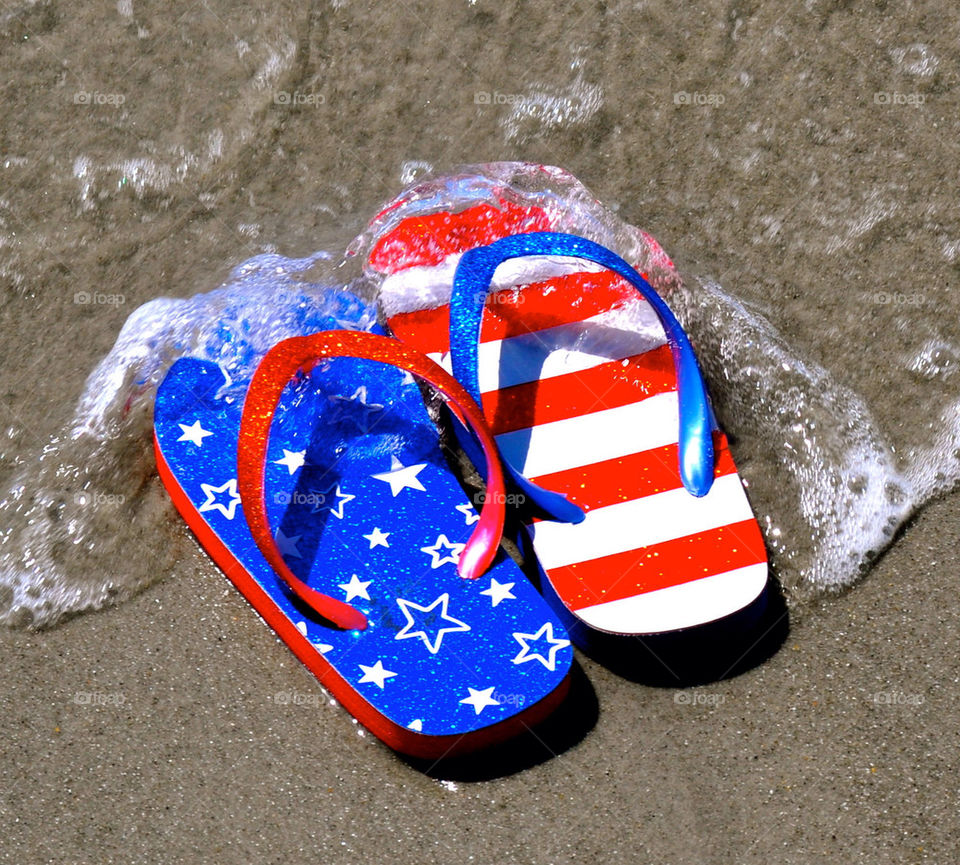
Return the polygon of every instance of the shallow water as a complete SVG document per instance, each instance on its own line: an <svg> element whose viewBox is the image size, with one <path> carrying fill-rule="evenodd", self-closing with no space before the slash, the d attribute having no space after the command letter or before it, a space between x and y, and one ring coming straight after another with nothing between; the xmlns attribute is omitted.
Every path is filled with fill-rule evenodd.
<svg viewBox="0 0 960 865"><path fill-rule="evenodd" d="M184 355L218 362L231 379L248 380L261 356L278 341L297 334L326 329L352 309L361 310L343 326L360 327L374 323L373 314L345 295L328 293L325 285L311 280L329 268L328 255L320 253L297 261L266 253L236 267L225 287L184 300L158 299L138 308L124 325L113 348L91 373L71 422L38 452L24 460L0 506L6 517L0 544L0 621L21 627L50 625L67 614L126 599L170 570L176 515L156 475L152 446L152 409L157 386L174 360Z"/></svg>
<svg viewBox="0 0 960 865"><path fill-rule="evenodd" d="M561 220L557 227L608 244L646 273L682 319L697 347L722 427L729 433L771 554L773 571L794 604L851 585L892 541L897 530L931 497L951 488L959 476L957 400L937 436L900 458L864 398L786 340L762 314L712 280L692 274L685 283L655 242L605 208L571 175L504 163L415 183L416 213L506 197L520 204L535 203ZM351 243L345 256L323 251L297 261L267 252L236 267L224 287L183 300L159 299L137 308L124 325L115 346L90 374L72 420L17 473L0 507L7 517L0 545L0 621L17 626L47 627L68 614L123 600L155 580L169 565L169 535L176 520L156 482L150 448L152 401L162 375L176 357L191 355L219 362L230 377L245 381L264 352L283 337L324 328L336 297L350 290L374 299L377 281L357 271L375 239L399 219L389 207L383 217ZM922 381L937 382L950 373L958 355L949 344L921 348L910 368ZM123 557L136 544L140 566ZM622 327L638 327L625 310Z"/></svg>
<svg viewBox="0 0 960 865"><path fill-rule="evenodd" d="M23 591L54 592L56 609L79 608L128 594L167 571L168 510L156 492L141 427L105 461L97 446L72 439L77 426L117 423L81 385L134 307L162 295L187 296L217 284L234 263L267 251L304 256L319 248L338 256L344 244L400 185L490 155L559 164L584 180L620 217L653 233L680 263L685 284L672 300L693 332L721 414L764 524L778 574L794 599L850 584L910 514L955 481L960 307L950 291L960 253L960 226L951 182L942 183L942 166L957 164L956 25L931 4L914 4L893 23L878 6L858 13L816 1L788 11L707 3L694 14L643 2L571 7L538 22L533 40L524 10L452 2L440 18L420 6L372 7L359 3L206 4L175 13L125 0L109 11L73 9L45 0L16 5L0 21L5 64L18 84L9 89L0 170L0 277L5 285L3 311L6 444L0 471L7 484L0 618L20 623L53 621ZM111 558L115 522L126 523L137 494L154 509L143 531L152 566ZM59 528L56 501L83 493L85 483L100 496ZM127 329L164 329L155 306ZM935 39L922 24L940 20Z"/></svg>
<svg viewBox="0 0 960 865"><path fill-rule="evenodd" d="M631 59L630 35L663 22L652 8L608 7L593 41L568 24L546 23L540 62L522 70L500 16L471 3L458 6L450 24L428 26L426 40L407 39L425 23L417 10L379 10L411 68L435 55L447 25L462 43L498 31L491 49L456 68L444 89L419 104L408 84L363 61L374 34L359 5L301 12L297 6L192 10L171 23L140 4L119 3L113 21L82 12L67 17L53 4L29 3L9 14L4 33L24 75L41 74L46 53L74 51L44 101L32 104L25 87L13 94L19 124L4 151L0 270L6 282L5 326L12 335L37 311L47 330L35 336L50 354L49 334L79 345L61 391L39 384L62 405L137 303L170 292L181 296L217 283L215 274L246 255L325 247L336 261L348 237L403 183L414 182L485 145L582 170L614 211L655 234L684 265L671 301L695 337L724 427L730 432L783 584L794 601L851 584L917 508L957 480L958 333L948 288L960 237L953 199L915 166L953 152L949 84L954 72L943 47L892 32L878 47L848 17L811 9L787 14L822 25L847 52L870 51L875 75L857 74L815 113L802 98L815 99L816 86L799 72L775 119L761 110L777 93L768 71L793 61L790 47L761 10L751 14L749 47L737 12L725 34L687 21L701 58L719 50L732 55L717 78L696 84L680 48L667 49L670 73L640 85L644 115L634 116L610 66ZM51 623L62 613L125 597L167 570L169 511L155 487L145 436L151 379L131 370L170 359L172 307L159 301L131 317L113 354L91 376L74 417L35 410L22 387L39 357L7 340L10 414L0 619L21 624ZM161 30L168 63L187 63L192 81L170 113L167 72L142 58ZM134 524L142 531L151 567L115 560ZM54 113L70 112L46 153L35 148ZM81 36L94 20L114 49L109 58ZM816 46L822 74L847 60ZM193 328L208 313L199 299L188 314ZM858 181L843 183L839 165L856 165ZM790 141L801 158L786 161L780 153ZM335 34L350 31L353 48L345 51ZM378 97L359 98L357 81ZM394 102L396 117L376 108Z"/></svg>

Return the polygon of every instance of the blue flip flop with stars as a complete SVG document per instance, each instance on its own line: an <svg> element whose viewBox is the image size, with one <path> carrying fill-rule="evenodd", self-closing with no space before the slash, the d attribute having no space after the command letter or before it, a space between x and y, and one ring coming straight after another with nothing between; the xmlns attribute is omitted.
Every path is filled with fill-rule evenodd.
<svg viewBox="0 0 960 865"><path fill-rule="evenodd" d="M520 569L502 550L484 575L472 581L457 575L458 560L479 516L442 452L438 432L426 410L420 390L410 374L379 362L346 358L330 359L295 377L285 389L271 424L266 473L266 506L271 530L288 567L314 590L353 605L368 618L365 630L343 630L326 621L294 596L261 554L247 525L237 485L238 441L243 400L250 375L207 360L189 357L176 360L160 386L155 403L155 442L159 471L177 507L209 553L265 619L348 711L391 747L416 756L435 757L467 751L509 738L554 709L569 683L572 650L565 629ZM325 328L344 327L343 319L329 320Z"/></svg>

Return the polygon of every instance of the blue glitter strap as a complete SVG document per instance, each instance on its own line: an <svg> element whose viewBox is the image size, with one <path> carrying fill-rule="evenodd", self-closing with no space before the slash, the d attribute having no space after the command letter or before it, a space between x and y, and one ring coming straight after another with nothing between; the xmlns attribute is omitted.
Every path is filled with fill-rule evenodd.
<svg viewBox="0 0 960 865"><path fill-rule="evenodd" d="M712 486L714 472L713 421L704 382L688 337L668 306L643 277L623 259L601 245L574 235L550 232L536 232L506 237L489 245L470 250L463 255L455 273L450 308L451 331L450 340L454 375L479 403L480 397L478 366L480 327L487 294L496 268L505 260L532 255L576 257L594 262L617 273L629 282L653 308L662 325L672 352L676 372L679 407L679 451L680 475L685 488L694 496L705 496ZM583 512L563 497L535 486L507 464L511 478L535 502L556 519L578 523L572 508L583 518Z"/></svg>

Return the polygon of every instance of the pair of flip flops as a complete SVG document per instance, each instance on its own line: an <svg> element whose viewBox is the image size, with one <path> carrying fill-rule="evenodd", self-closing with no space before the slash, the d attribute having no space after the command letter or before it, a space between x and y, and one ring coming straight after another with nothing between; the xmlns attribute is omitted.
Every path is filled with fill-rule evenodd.
<svg viewBox="0 0 960 865"><path fill-rule="evenodd" d="M626 637L678 631L717 620L743 609L760 595L767 581L766 551L722 434L716 428L690 343L671 312L642 275L606 248L570 231L564 212L487 183L481 204L475 187L434 198L417 189L394 202L372 222L368 272L379 284L379 298L392 338L379 329L349 329L368 317L360 301L340 292L341 312L268 350L251 376L194 357L176 361L158 391L155 413L157 467L177 507L208 552L300 659L359 721L397 751L434 759L502 741L547 716L564 699L573 657L571 640L586 646L596 634ZM472 501L451 468L414 376L444 396L457 437L486 480L482 501ZM505 525L505 502L528 502L520 541L540 567L540 593L498 545Z"/></svg>

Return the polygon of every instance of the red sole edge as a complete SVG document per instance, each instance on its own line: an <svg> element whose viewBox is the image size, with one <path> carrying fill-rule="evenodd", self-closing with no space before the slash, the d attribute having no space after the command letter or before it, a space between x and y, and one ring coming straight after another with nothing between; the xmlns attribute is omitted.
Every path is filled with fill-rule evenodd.
<svg viewBox="0 0 960 865"><path fill-rule="evenodd" d="M463 755L504 742L546 718L566 698L570 685L570 674L548 695L520 713L491 726L470 733L434 736L416 732L395 723L374 708L315 649L234 556L193 505L164 458L155 433L154 449L158 473L175 506L203 548L258 613L342 706L375 736L394 750L415 758L438 759Z"/></svg>

